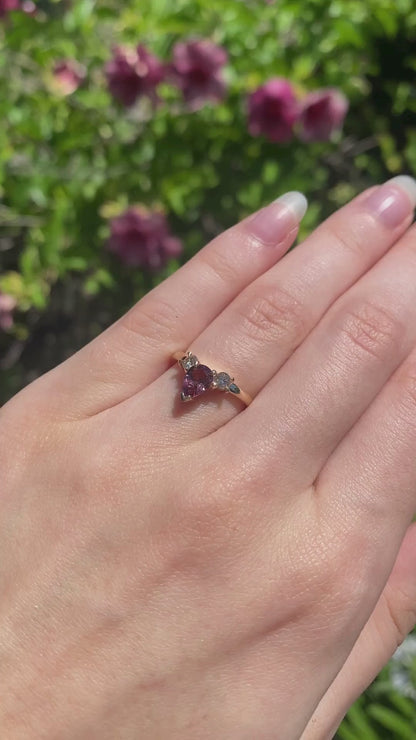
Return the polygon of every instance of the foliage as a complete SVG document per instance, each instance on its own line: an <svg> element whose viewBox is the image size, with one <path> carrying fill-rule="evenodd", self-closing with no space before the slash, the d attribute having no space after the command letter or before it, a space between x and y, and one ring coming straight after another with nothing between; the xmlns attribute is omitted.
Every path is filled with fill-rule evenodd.
<svg viewBox="0 0 416 740"><path fill-rule="evenodd" d="M397 173L416 169L416 98L414 92L416 13L412 0L281 0L277 3L256 0L131 0L121 5L114 0L63 0L56 2L41 1L35 14L14 12L2 19L0 29L0 224L0 289L18 302L13 329L0 333L3 375L0 401L75 349L190 256L215 234L286 190L301 189L308 195L311 205L303 227L303 236L323 217L363 187ZM208 104L198 111L190 111L173 85L161 84L159 106L144 98L134 108L123 108L110 96L104 72L114 44L143 45L164 61L169 60L175 43L206 38L227 50L229 61L225 69L227 93L222 102ZM250 135L247 125L247 95L276 75L290 80L299 96L322 87L336 87L351 101L343 135L330 142L276 143ZM184 242L184 253L155 274L126 266L106 249L110 218L136 203L165 210L172 232ZM86 78L72 94L67 94L54 77L55 66L68 58L81 64Z"/></svg>

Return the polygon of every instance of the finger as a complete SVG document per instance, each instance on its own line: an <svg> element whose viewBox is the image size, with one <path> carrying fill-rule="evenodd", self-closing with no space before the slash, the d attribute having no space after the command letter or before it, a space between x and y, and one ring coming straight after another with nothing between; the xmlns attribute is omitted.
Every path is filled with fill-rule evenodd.
<svg viewBox="0 0 416 740"><path fill-rule="evenodd" d="M225 371L235 378L237 385L254 397L279 369L320 319L335 299L346 290L370 267L382 256L410 224L416 199L416 184L408 178L399 178L353 201L330 218L305 241L245 289L198 338L191 347L201 362L218 371ZM156 421L174 425L177 434L204 436L223 425L241 409L241 400L229 396L226 401L218 392L206 394L203 405L197 402L189 415L189 405L182 413L188 417L180 430L178 424L179 402L172 418L172 399L177 395L182 376L175 367L149 389L152 416ZM268 393L263 404L269 407L265 416L270 417L270 397ZM263 426L262 411L251 415ZM240 422L246 425L245 411ZM272 403L275 414L277 402ZM249 408L257 407L257 401Z"/></svg>
<svg viewBox="0 0 416 740"><path fill-rule="evenodd" d="M372 614L362 631L346 662L321 701L302 735L300 740L331 740L340 724L345 714L353 703L366 689L415 625L416 621L416 524L412 524L408 529L396 560L393 570Z"/></svg>
<svg viewBox="0 0 416 740"><path fill-rule="evenodd" d="M171 355L180 346L187 346L244 287L275 263L289 248L296 238L299 223L306 210L307 202L302 193L290 192L280 197L273 203L216 238L181 268L147 294L125 315L113 325L44 379L46 392L54 392L59 404L67 408L69 414L84 413L89 416L121 401L148 385L171 365Z"/></svg>
<svg viewBox="0 0 416 740"><path fill-rule="evenodd" d="M285 472L279 470L281 487L302 489L311 485L327 459L369 405L416 342L416 227L412 227L383 259L338 300L303 344L242 415L233 420L230 426L230 436L239 441L240 454L245 455L250 450L270 459L269 465L279 465L282 458L271 455L274 449L284 450ZM242 424L248 432L242 433Z"/></svg>
<svg viewBox="0 0 416 740"><path fill-rule="evenodd" d="M331 519L334 532L339 526L352 537L367 533L361 540L363 567L373 567L379 579L391 565L408 525L416 510L416 348L409 355L392 376L373 402L333 453L321 472L316 482L317 495L326 518ZM372 556L370 541L378 547ZM377 579L372 577L372 586L377 589Z"/></svg>
<svg viewBox="0 0 416 740"><path fill-rule="evenodd" d="M321 531L334 542L335 559L341 553L350 553L343 560L343 602L348 603L349 617L342 630L346 641L354 639L364 626L376 604L387 580L407 529L416 510L416 464L414 451L416 446L416 350L413 350L332 455L316 480L313 495L315 506L320 511Z"/></svg>

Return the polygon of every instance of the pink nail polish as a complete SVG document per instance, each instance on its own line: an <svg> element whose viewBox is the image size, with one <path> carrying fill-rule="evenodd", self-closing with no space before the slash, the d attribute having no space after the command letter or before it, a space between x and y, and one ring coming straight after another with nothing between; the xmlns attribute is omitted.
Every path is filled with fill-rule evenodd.
<svg viewBox="0 0 416 740"><path fill-rule="evenodd" d="M412 210L416 205L416 184L410 177L404 176L400 176L390 180L373 192L362 204L365 209L368 210L378 217L387 227L394 228L398 226L411 214Z"/></svg>
<svg viewBox="0 0 416 740"><path fill-rule="evenodd" d="M255 237L265 244L272 245L276 245L282 242L287 236L290 231L293 231L302 219L307 209L307 201L304 195L296 190L285 194L272 203L259 211L248 223L248 228Z"/></svg>

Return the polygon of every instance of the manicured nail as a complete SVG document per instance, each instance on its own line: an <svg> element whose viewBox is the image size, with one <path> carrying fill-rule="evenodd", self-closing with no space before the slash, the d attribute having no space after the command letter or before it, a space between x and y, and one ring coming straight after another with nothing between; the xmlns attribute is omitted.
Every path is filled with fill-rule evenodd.
<svg viewBox="0 0 416 740"><path fill-rule="evenodd" d="M416 206L416 180L409 176L401 175L391 179L374 191L367 199L363 201L363 206L372 212L388 227L393 228L399 225L409 216L411 212Z"/></svg>
<svg viewBox="0 0 416 740"><path fill-rule="evenodd" d="M276 245L282 242L287 236L289 232L294 230L305 214L308 205L306 197L301 193L297 191L291 191L281 196L276 200L258 212L250 221L250 230L254 236L265 244Z"/></svg>

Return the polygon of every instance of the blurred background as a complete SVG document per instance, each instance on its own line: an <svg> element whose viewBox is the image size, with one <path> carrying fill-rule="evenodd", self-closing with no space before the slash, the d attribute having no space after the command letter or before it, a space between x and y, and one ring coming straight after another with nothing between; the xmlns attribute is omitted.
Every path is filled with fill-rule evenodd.
<svg viewBox="0 0 416 740"><path fill-rule="evenodd" d="M219 232L287 190L303 190L311 203L299 237L305 237L319 221L366 187L401 173L416 175L416 8L414 0L169 0L38 0L0 0L0 403L85 344ZM416 638L414 634L401 646L388 667L351 710L337 735L344 740L416 739Z"/></svg>

